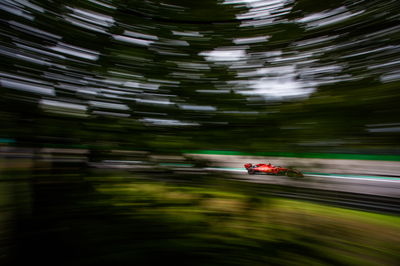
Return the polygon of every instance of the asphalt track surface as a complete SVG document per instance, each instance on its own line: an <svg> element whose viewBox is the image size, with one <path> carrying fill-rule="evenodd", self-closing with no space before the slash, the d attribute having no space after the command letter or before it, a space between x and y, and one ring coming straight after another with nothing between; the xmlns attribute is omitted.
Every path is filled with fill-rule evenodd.
<svg viewBox="0 0 400 266"><path fill-rule="evenodd" d="M260 156L246 156L206 154L191 154L195 158L199 158L210 162L210 170L230 172L234 177L251 182L274 184L303 188L308 188L341 192L355 193L369 195L400 198L400 162L365 160L342 160L310 158L270 157ZM291 166L301 171L305 176L299 179L262 174L258 175L248 175L246 169L242 166L248 162L270 162L276 165Z"/></svg>
<svg viewBox="0 0 400 266"><path fill-rule="evenodd" d="M400 178L376 176L345 175L306 173L303 178L292 178L284 176L277 176L262 174L249 175L245 169L220 167L211 167L206 170L213 171L223 171L231 174L232 178L244 181L270 185L267 194L280 197L291 198L315 202L367 211L371 211L400 215Z"/></svg>
<svg viewBox="0 0 400 266"><path fill-rule="evenodd" d="M343 192L347 192L388 197L400 198L400 178L380 176L352 175L327 174L317 173L304 173L304 178L292 178L284 176L278 176L262 174L249 175L245 169L238 168L216 167L211 167L206 170L231 172L234 176L236 178L242 179L251 182L271 184L318 189Z"/></svg>

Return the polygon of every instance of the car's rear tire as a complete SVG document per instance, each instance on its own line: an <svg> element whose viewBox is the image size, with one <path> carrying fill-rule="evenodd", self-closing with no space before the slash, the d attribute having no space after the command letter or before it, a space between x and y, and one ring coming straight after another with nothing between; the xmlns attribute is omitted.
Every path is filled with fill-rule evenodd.
<svg viewBox="0 0 400 266"><path fill-rule="evenodd" d="M304 177L302 173L300 171L296 170L288 170L286 173L286 174L288 177L292 177L299 178Z"/></svg>
<svg viewBox="0 0 400 266"><path fill-rule="evenodd" d="M254 175L255 174L255 170L253 169L248 169L248 174L250 175Z"/></svg>

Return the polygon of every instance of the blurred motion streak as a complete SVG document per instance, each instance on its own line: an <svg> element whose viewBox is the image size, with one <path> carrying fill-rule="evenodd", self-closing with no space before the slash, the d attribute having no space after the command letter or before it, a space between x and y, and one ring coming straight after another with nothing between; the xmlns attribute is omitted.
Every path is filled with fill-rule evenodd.
<svg viewBox="0 0 400 266"><path fill-rule="evenodd" d="M19 265L28 263L67 265L131 264L148 265L172 262L176 265L366 265L394 265L400 261L398 215L400 164L400 17L398 0L321 1L313 0L209 0L195 1L173 0L97 0L75 1L2 0L0 8L0 265ZM306 173L304 179L276 179L261 176L245 177L237 171L247 160L273 163L297 168ZM322 203L390 213L379 214L303 202L298 199ZM342 179L328 179L329 175L342 175ZM344 195L331 200L330 193ZM369 182L353 176L372 178ZM219 167L233 171L218 171Z"/></svg>

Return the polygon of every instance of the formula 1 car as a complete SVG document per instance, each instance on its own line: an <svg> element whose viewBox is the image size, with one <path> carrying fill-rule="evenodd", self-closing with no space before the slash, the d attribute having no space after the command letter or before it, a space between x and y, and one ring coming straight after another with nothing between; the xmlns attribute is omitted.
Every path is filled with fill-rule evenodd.
<svg viewBox="0 0 400 266"><path fill-rule="evenodd" d="M303 177L303 174L299 171L295 169L285 168L279 166L275 166L269 163L270 164L264 164L264 163L252 165L251 163L246 163L244 166L248 172L249 176L258 173L265 173L270 175L285 176L285 175L289 177Z"/></svg>

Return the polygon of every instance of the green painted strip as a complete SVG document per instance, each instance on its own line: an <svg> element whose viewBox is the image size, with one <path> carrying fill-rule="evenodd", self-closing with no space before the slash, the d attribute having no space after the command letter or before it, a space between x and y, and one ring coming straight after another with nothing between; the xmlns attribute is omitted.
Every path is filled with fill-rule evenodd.
<svg viewBox="0 0 400 266"><path fill-rule="evenodd" d="M342 177L347 178L345 177L358 178L364 178L377 179L394 180L400 181L400 178L394 177L376 176L360 175L342 174L336 174L324 173L320 173L304 172L304 174L305 174L323 175L329 177L329 176L338 177Z"/></svg>
<svg viewBox="0 0 400 266"><path fill-rule="evenodd" d="M0 143L15 143L15 140L6 138L0 138Z"/></svg>
<svg viewBox="0 0 400 266"><path fill-rule="evenodd" d="M257 152L253 153L234 151L228 151L206 150L198 150L194 151L182 151L185 153L199 154L220 155L228 155L251 156L260 156L283 157L306 158L331 159L336 159L359 160L370 160L393 161L400 161L400 155L381 155L359 154L346 154L324 153L300 153L278 152Z"/></svg>

